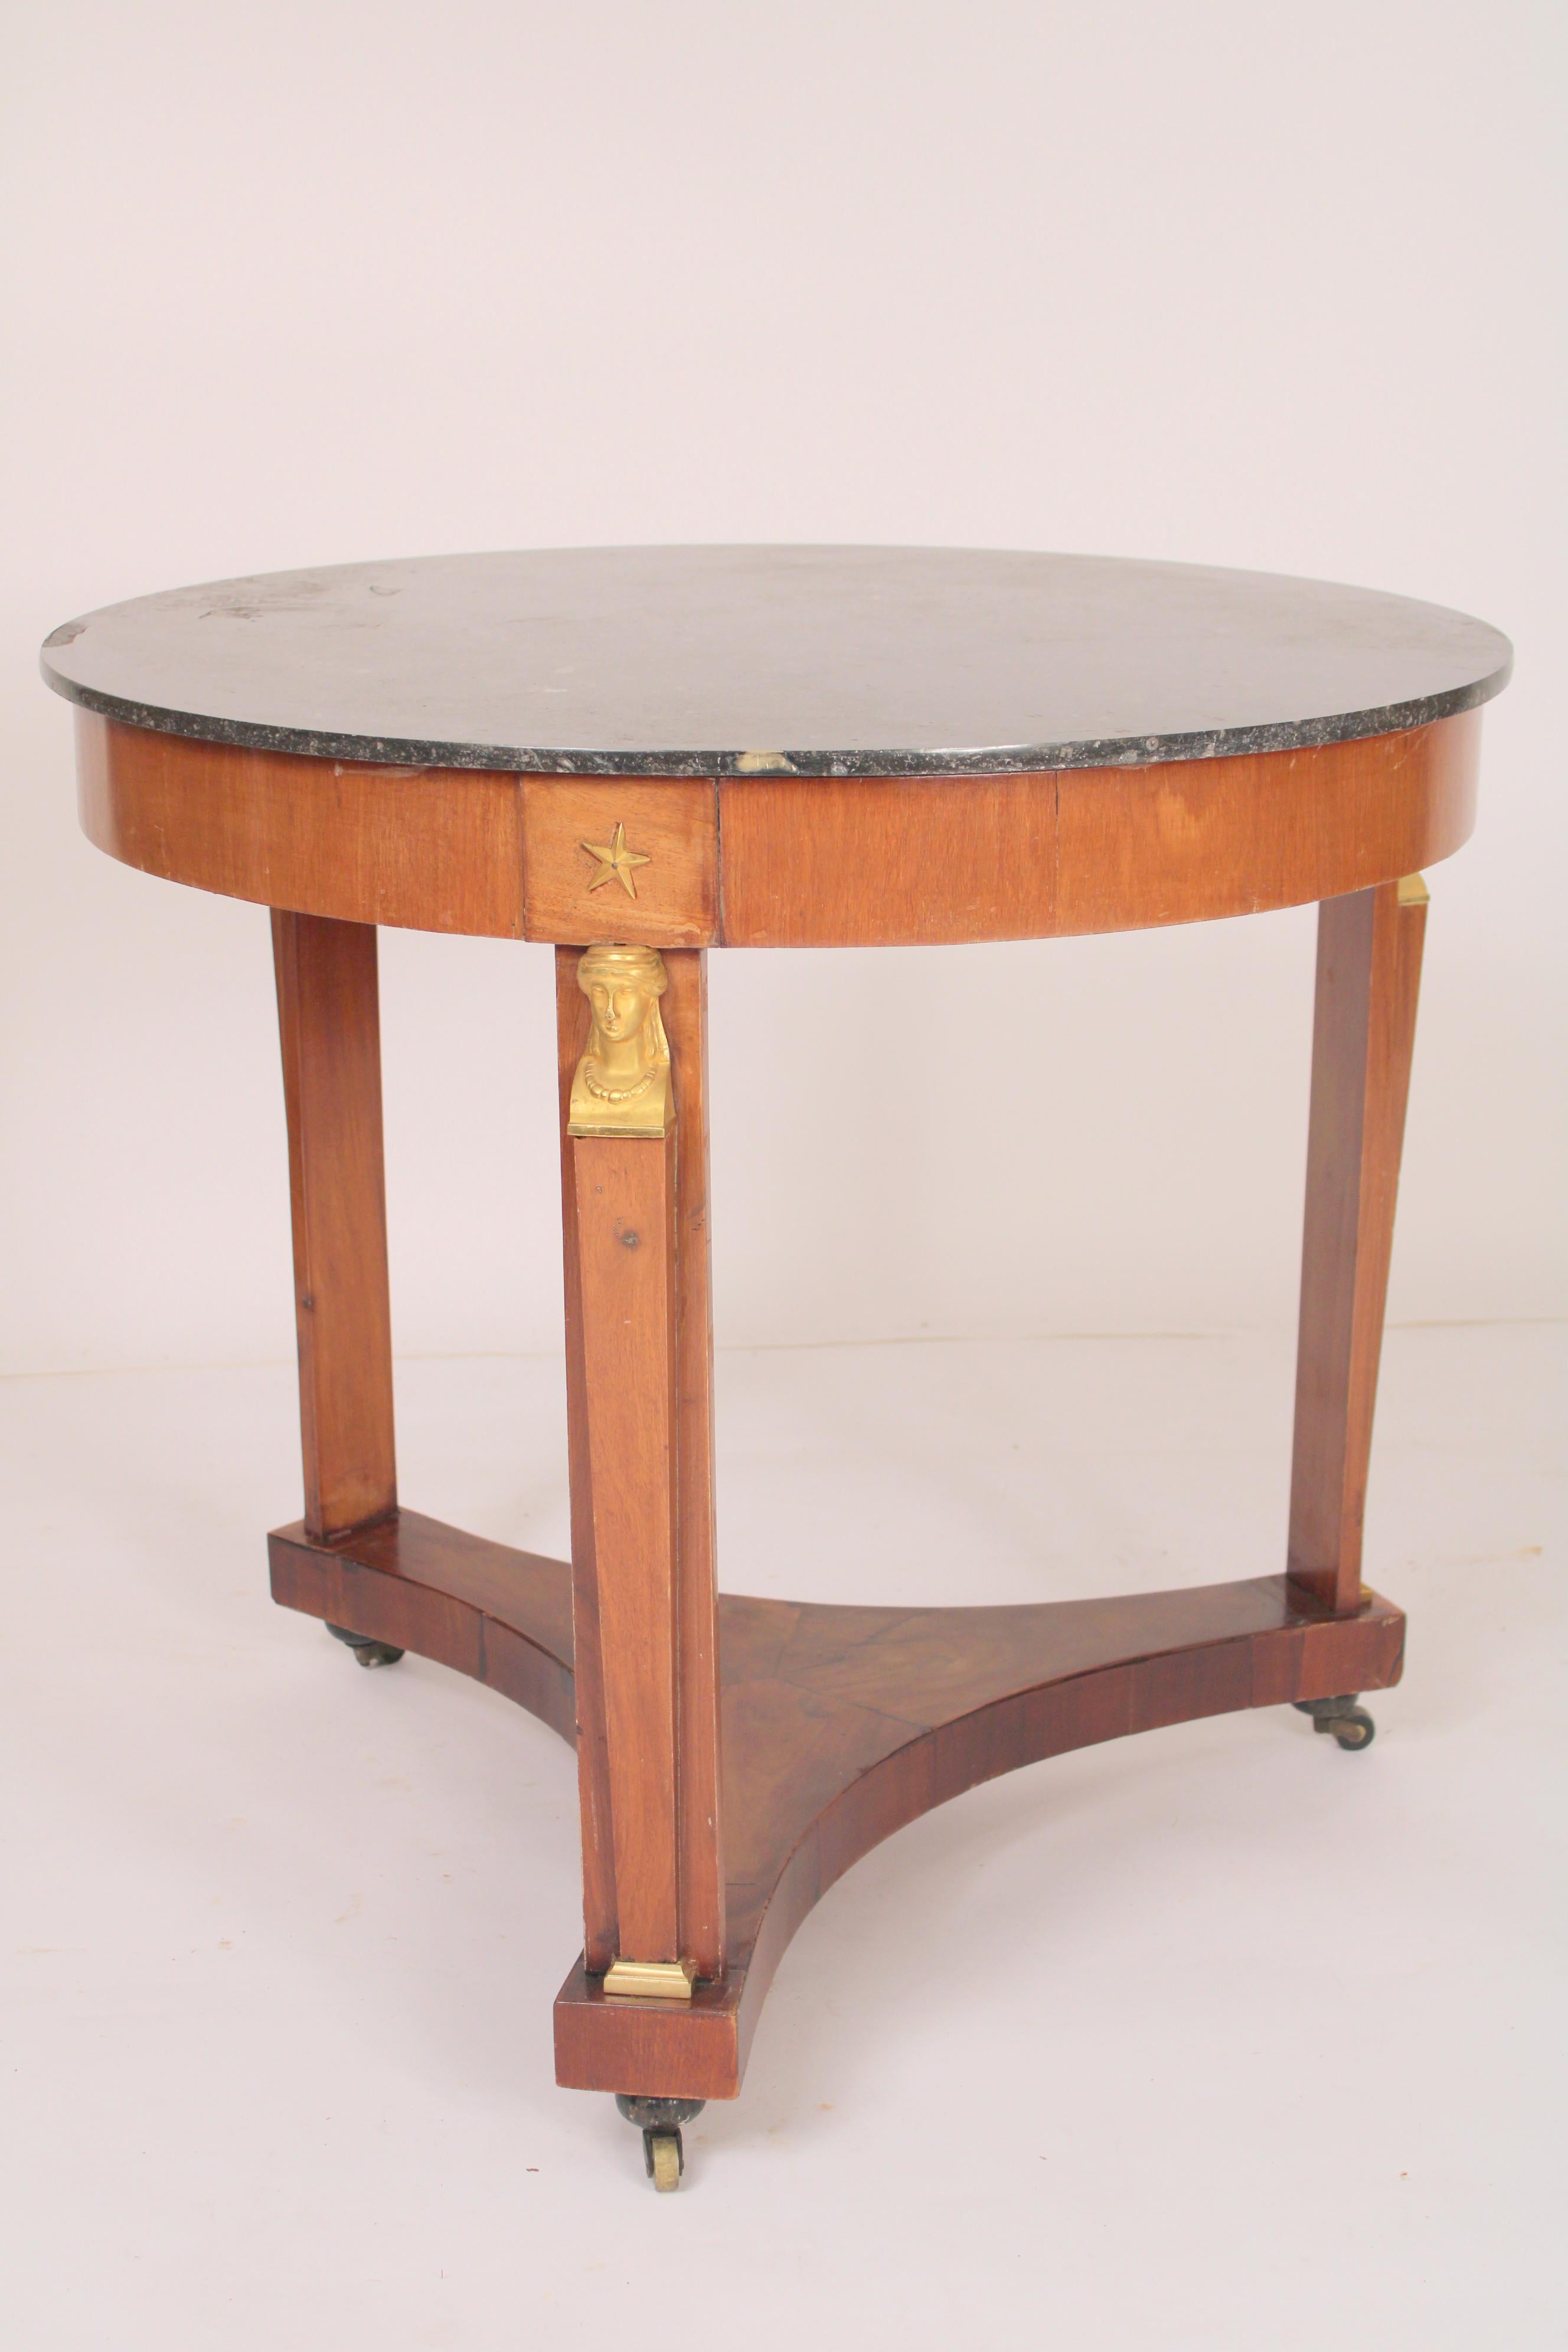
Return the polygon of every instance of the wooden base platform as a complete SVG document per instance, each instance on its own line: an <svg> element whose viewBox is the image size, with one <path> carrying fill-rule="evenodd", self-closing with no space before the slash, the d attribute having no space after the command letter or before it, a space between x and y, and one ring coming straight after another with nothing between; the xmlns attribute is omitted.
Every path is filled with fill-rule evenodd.
<svg viewBox="0 0 1568 2352"><path fill-rule="evenodd" d="M1405 1617L1371 1593L1353 1615L1331 1616L1282 1575L1174 1591L1019 1606L902 1610L720 1597L730 1960L722 1984L698 1984L690 2003L608 1998L579 1961L555 2002L557 2078L565 2086L667 2097L734 2097L763 1998L790 1937L825 1890L882 1838L963 1790L1020 1766L1109 1738L1209 1715L1391 1686L1402 1674ZM486 1541L406 1509L346 1536L315 1541L297 1524L269 1538L272 1591L279 1602L454 1668L494 1687L575 1742L571 1576L568 1565Z"/></svg>

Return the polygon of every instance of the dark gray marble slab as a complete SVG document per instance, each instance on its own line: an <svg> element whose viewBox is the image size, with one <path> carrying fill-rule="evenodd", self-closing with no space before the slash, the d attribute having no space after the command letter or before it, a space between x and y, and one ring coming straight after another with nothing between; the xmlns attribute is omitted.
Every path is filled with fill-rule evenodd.
<svg viewBox="0 0 1568 2352"><path fill-rule="evenodd" d="M964 773L1149 762L1314 745L1409 728L1487 700L1508 681L1509 641L1488 625L1441 607L1352 587L1268 574L1094 557L913 548L674 547L487 553L355 564L190 586L109 607L56 629L42 651L45 678L69 700L134 725L228 744L383 762L579 773Z"/></svg>

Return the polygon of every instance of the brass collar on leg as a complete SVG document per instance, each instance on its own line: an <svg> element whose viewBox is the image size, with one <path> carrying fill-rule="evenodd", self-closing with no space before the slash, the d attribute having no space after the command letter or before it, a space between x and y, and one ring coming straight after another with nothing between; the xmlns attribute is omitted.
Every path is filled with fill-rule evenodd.
<svg viewBox="0 0 1568 2352"><path fill-rule="evenodd" d="M690 1961L650 1962L617 1958L605 1973L603 1990L611 1998L649 1998L690 2000L696 1969Z"/></svg>

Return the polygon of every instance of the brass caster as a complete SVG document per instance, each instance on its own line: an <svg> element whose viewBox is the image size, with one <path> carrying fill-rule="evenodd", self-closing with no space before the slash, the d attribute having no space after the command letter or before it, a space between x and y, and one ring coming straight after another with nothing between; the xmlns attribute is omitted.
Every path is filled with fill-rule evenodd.
<svg viewBox="0 0 1568 2352"><path fill-rule="evenodd" d="M616 2095L616 2107L623 2116L642 2131L646 2171L659 2194L678 2190L684 2169L684 2152L680 2126L701 2111L703 2100Z"/></svg>
<svg viewBox="0 0 1568 2352"><path fill-rule="evenodd" d="M1312 1717L1316 1732L1332 1736L1344 1751L1361 1751L1371 1745L1375 1736L1375 1724L1370 1713L1357 1703L1354 1694L1318 1700L1292 1703L1298 1710Z"/></svg>
<svg viewBox="0 0 1568 2352"><path fill-rule="evenodd" d="M395 1664L405 1655L403 1649L353 1633L329 1622L325 1628L331 1636L350 1648L358 1664L365 1669Z"/></svg>

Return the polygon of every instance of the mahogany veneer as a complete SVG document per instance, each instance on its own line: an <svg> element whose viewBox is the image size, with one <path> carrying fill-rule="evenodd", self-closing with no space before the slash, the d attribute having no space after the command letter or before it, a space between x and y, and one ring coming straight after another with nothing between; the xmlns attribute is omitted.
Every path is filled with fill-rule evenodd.
<svg viewBox="0 0 1568 2352"><path fill-rule="evenodd" d="M663 947L937 944L1065 936L1226 918L1341 896L1436 863L1461 846L1474 827L1480 714L1470 710L1398 734L1232 758L1027 774L618 781L327 761L151 732L86 711L77 713L79 814L88 837L121 861L165 877L264 904L362 922L570 943L630 939ZM619 812L632 843L652 854L636 898L584 888L595 870L580 844L611 831Z"/></svg>
<svg viewBox="0 0 1568 2352"><path fill-rule="evenodd" d="M1405 1616L1371 1594L1350 1617L1329 1615L1281 1575L1171 1592L1017 1606L902 1610L721 1597L719 1611L724 1738L722 1806L730 1853L728 1970L721 1983L699 1983L690 2008L608 1999L579 1962L556 2000L557 2079L572 2087L700 2098L735 2096L763 1995L790 1937L820 1895L875 1843L978 1782L1073 1748L1195 1717L1393 1685L1402 1674ZM319 1542L296 1525L269 1538L273 1597L279 1602L452 1667L500 1691L574 1740L571 1567L479 1538L408 1511L355 1534Z"/></svg>

